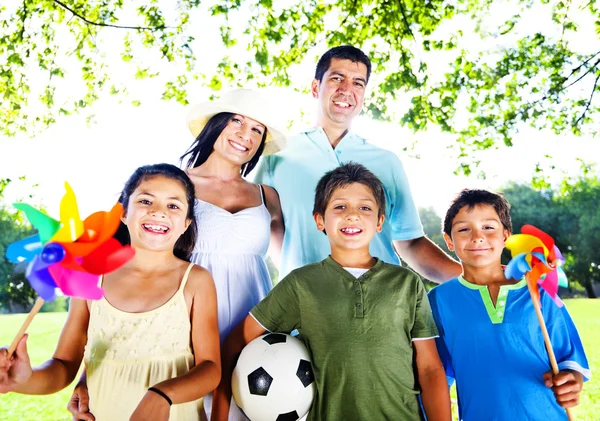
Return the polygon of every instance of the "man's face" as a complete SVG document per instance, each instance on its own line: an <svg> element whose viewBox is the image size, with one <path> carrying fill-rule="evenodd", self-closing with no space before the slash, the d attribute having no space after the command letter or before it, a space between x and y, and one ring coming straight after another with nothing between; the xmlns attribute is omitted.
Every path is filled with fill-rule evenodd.
<svg viewBox="0 0 600 421"><path fill-rule="evenodd" d="M367 82L367 68L365 64L344 59L332 59L328 70L324 73L322 81L312 80L312 91L313 97L319 99L318 114L318 123L322 126L336 125L348 128L353 118L359 114L362 108Z"/></svg>

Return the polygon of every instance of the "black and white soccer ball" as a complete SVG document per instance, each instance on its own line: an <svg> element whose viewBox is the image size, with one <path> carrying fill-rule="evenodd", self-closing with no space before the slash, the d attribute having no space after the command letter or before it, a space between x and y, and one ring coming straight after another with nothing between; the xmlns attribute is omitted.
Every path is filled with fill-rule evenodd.
<svg viewBox="0 0 600 421"><path fill-rule="evenodd" d="M232 390L234 399L237 404L251 421L294 421L299 420L307 414L311 406L315 391L315 382L308 351L302 341L289 335L277 333L270 333L259 337L247 344L240 355L232 377Z"/></svg>

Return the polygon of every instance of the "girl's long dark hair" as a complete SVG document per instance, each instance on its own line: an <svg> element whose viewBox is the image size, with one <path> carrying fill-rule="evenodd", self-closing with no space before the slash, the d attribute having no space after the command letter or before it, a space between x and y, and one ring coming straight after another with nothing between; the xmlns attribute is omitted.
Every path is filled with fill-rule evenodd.
<svg viewBox="0 0 600 421"><path fill-rule="evenodd" d="M180 158L180 162L183 162L186 157L189 157L185 166L187 168L194 168L203 164L208 158L213 151L214 145L217 139L235 114L227 112L222 112L210 118L210 119L190 147ZM256 165L264 150L267 132L266 129L259 147L252 159L243 165L241 171L243 176L248 175Z"/></svg>
<svg viewBox="0 0 600 421"><path fill-rule="evenodd" d="M188 206L186 218L192 221L186 231L179 237L174 246L174 256L189 262L195 246L197 237L197 225L194 213L195 195L195 189L193 184L185 172L175 166L170 164L163 163L152 165L142 166L136 170L125 184L120 196L119 201L127 212L130 197L142 182L154 177L161 176L180 182L186 191L186 199ZM114 237L123 244L130 244L129 232L125 224L121 223L120 227Z"/></svg>

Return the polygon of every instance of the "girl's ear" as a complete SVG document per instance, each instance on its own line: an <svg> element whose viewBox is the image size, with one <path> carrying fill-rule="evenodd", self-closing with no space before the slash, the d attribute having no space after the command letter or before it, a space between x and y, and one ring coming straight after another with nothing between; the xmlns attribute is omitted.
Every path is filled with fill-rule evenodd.
<svg viewBox="0 0 600 421"><path fill-rule="evenodd" d="M449 251L454 251L454 247L453 242L451 238L448 234L444 233L443 232L443 236L446 243L446 245Z"/></svg>
<svg viewBox="0 0 600 421"><path fill-rule="evenodd" d="M504 244L505 244L508 238L511 234L510 230L504 229L503 234L503 238Z"/></svg>
<svg viewBox="0 0 600 421"><path fill-rule="evenodd" d="M190 219L186 219L185 227L186 231L187 229L192 222L192 220Z"/></svg>
<svg viewBox="0 0 600 421"><path fill-rule="evenodd" d="M127 215L127 211L126 211L125 207L123 207L123 211L121 215L120 219L122 223L126 224Z"/></svg>

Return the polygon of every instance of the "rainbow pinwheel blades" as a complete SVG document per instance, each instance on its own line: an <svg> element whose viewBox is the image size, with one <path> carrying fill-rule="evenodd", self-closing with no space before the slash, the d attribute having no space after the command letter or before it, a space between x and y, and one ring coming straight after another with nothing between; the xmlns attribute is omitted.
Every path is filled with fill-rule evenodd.
<svg viewBox="0 0 600 421"><path fill-rule="evenodd" d="M75 195L69 184L65 183L66 192L61 201L60 208L60 221L56 220L27 204L14 204L17 209L24 211L31 224L38 229L39 234L8 245L6 256L12 262L29 262L26 275L31 285L42 299L49 301L55 298L57 287L64 295L87 299L100 299L103 295L99 282L100 276L117 269L134 257L134 250L129 246L123 246L112 237L118 229L123 211L122 205L117 204L108 212L101 211L92 214L82 221L80 217Z"/></svg>
<svg viewBox="0 0 600 421"><path fill-rule="evenodd" d="M516 234L509 237L506 242L506 246L511 252L512 258L505 268L505 275L507 279L520 279L527 274L528 282L534 282L544 289L559 307L563 305L557 294L561 272L566 281L563 270L559 270L558 265L564 262L564 258L555 244L551 236L535 227L531 225L524 225L521 230L522 234ZM539 292L537 298L539 302Z"/></svg>

